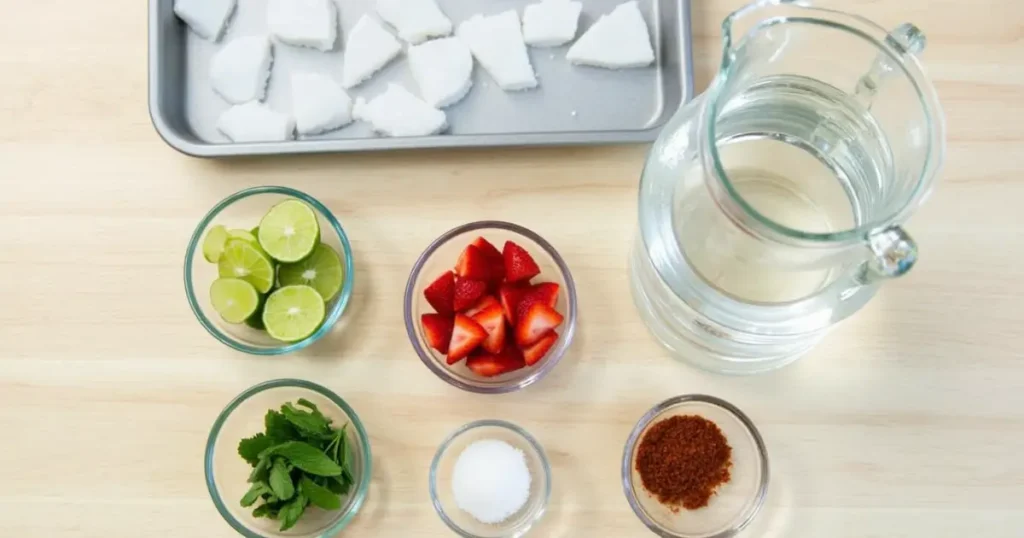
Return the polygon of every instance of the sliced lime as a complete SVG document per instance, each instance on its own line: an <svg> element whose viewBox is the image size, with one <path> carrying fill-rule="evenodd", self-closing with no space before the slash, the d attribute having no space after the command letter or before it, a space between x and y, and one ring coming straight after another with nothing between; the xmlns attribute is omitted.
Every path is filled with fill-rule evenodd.
<svg viewBox="0 0 1024 538"><path fill-rule="evenodd" d="M306 203L292 199L280 203L272 208L263 218L258 227L258 240L263 249L274 259L284 263L298 262L310 254L319 242L320 233L318 220L315 212Z"/></svg>
<svg viewBox="0 0 1024 538"><path fill-rule="evenodd" d="M265 331L265 327L262 320L262 316L267 296L261 294L259 304L255 312L245 320L245 324L254 329Z"/></svg>
<svg viewBox="0 0 1024 538"><path fill-rule="evenodd" d="M244 280L236 278L220 278L213 282L210 289L210 297L212 305L225 321L232 323L241 323L252 316L259 309L260 297L253 285Z"/></svg>
<svg viewBox="0 0 1024 538"><path fill-rule="evenodd" d="M235 239L240 239L249 242L253 244L258 245L257 237L251 232L246 230L238 229L232 229L227 232L229 237Z"/></svg>
<svg viewBox="0 0 1024 538"><path fill-rule="evenodd" d="M249 232L251 234L255 237L258 237L259 227L260 226L255 226L257 227L253 227Z"/></svg>
<svg viewBox="0 0 1024 538"><path fill-rule="evenodd" d="M229 239L218 263L219 275L224 278L239 278L245 280L254 286L258 292L263 293L270 291L274 283L275 270L272 261L255 245L241 239Z"/></svg>
<svg viewBox="0 0 1024 538"><path fill-rule="evenodd" d="M294 285L280 288L271 294L266 301L263 313L263 322L268 333L271 337L284 342L295 342L306 338L315 332L325 319L326 311L325 304L319 293L313 287L302 285Z"/></svg>
<svg viewBox="0 0 1024 538"><path fill-rule="evenodd" d="M292 264L282 264L279 268L278 275L280 286L299 285L307 285L313 287L322 297L325 302L332 300L340 290L345 277L344 270L340 256L333 248L321 242L309 256L299 262Z"/></svg>
<svg viewBox="0 0 1024 538"><path fill-rule="evenodd" d="M202 250L204 258L211 263L217 263L225 247L226 243L229 238L229 234L226 228L221 225L215 225L207 232L202 245Z"/></svg>

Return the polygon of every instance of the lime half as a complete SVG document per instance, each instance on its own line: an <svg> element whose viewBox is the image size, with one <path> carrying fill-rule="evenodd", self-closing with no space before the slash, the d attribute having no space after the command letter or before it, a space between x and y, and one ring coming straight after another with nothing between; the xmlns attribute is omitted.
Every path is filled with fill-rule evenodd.
<svg viewBox="0 0 1024 538"><path fill-rule="evenodd" d="M283 264L279 267L278 274L280 286L299 285L305 285L313 287L321 296L326 303L332 300L340 290L345 277L344 270L340 256L333 248L321 242L316 246L311 254L301 261L293 264Z"/></svg>
<svg viewBox="0 0 1024 538"><path fill-rule="evenodd" d="M273 258L284 263L298 262L310 254L319 242L320 232L318 220L315 212L306 203L292 199L276 204L263 218L258 227L258 240L263 249Z"/></svg>
<svg viewBox="0 0 1024 538"><path fill-rule="evenodd" d="M267 332L271 337L284 342L294 342L305 339L315 332L324 321L326 313L325 303L318 292L313 287L302 285L294 285L280 288L268 297L264 306L263 315L263 322Z"/></svg>
<svg viewBox="0 0 1024 538"><path fill-rule="evenodd" d="M211 263L217 263L219 260L229 238L229 234L226 228L221 225L215 225L209 229L203 241L202 248L203 255L206 260Z"/></svg>
<svg viewBox="0 0 1024 538"><path fill-rule="evenodd" d="M221 316L224 320L230 323L242 323L252 316L259 308L260 297L253 285L244 280L236 278L221 278L213 282L210 289L210 297L213 307Z"/></svg>
<svg viewBox="0 0 1024 538"><path fill-rule="evenodd" d="M255 245L241 239L229 239L218 263L219 276L223 278L240 278L252 284L259 293L266 293L273 287L275 271L272 261Z"/></svg>

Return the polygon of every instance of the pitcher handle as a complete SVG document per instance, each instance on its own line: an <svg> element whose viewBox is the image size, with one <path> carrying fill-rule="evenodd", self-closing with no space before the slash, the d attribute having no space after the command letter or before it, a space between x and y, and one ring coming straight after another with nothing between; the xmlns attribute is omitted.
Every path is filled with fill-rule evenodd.
<svg viewBox="0 0 1024 538"><path fill-rule="evenodd" d="M859 277L860 283L866 285L901 276L909 272L918 259L918 248L916 243L902 227L894 226L872 234L868 239L868 245L873 255L862 267Z"/></svg>
<svg viewBox="0 0 1024 538"><path fill-rule="evenodd" d="M878 91L879 86L889 74L893 73L896 69L892 64L892 60L885 53L880 53L867 73L861 77L853 94L866 108L870 109L870 105ZM927 39L924 33L916 25L909 23L904 23L890 32L886 39L887 44L901 54L919 55L926 47Z"/></svg>

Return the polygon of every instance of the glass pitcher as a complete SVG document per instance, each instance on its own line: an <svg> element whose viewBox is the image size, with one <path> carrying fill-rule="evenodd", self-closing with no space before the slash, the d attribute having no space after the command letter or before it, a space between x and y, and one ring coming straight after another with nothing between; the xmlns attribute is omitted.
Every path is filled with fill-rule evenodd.
<svg viewBox="0 0 1024 538"><path fill-rule="evenodd" d="M666 127L648 156L639 191L639 234L631 255L630 279L635 302L650 330L674 355L719 373L755 373L783 366L810 350L833 325L863 307L885 280L905 274L917 260L917 246L901 226L928 195L944 156L944 122L938 100L915 55L924 48L925 38L917 28L907 23L890 32L858 16L785 0L763 0L735 12L723 22L724 51L720 71L705 94L683 107Z"/></svg>

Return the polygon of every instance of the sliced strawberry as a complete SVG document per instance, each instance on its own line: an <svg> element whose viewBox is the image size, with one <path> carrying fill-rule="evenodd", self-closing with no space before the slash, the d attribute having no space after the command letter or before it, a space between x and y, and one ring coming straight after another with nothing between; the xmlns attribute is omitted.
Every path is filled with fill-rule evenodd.
<svg viewBox="0 0 1024 538"><path fill-rule="evenodd" d="M486 295L478 301L470 308L464 312L467 316L472 317L478 313L492 306L496 306L501 307L501 305L495 297L491 295Z"/></svg>
<svg viewBox="0 0 1024 538"><path fill-rule="evenodd" d="M535 285L526 290L516 308L516 313L517 319L521 319L526 313L530 306L535 303L542 303L554 309L557 303L560 286L555 283L548 282Z"/></svg>
<svg viewBox="0 0 1024 538"><path fill-rule="evenodd" d="M506 325L505 320L501 306L495 301L492 305L472 316L472 319L485 329L488 335L482 345L484 349L491 353L499 353L504 347L506 336Z"/></svg>
<svg viewBox="0 0 1024 538"><path fill-rule="evenodd" d="M516 327L516 341L521 346L529 346L541 339L548 332L559 326L565 318L552 308L540 303L533 303L522 318L520 318Z"/></svg>
<svg viewBox="0 0 1024 538"><path fill-rule="evenodd" d="M501 252L492 244L482 237L479 237L471 244L478 248L487 260L489 273L488 281L496 287L504 280L505 274L504 260Z"/></svg>
<svg viewBox="0 0 1024 538"><path fill-rule="evenodd" d="M517 284L502 284L498 293L503 310L504 315L510 324L515 325L516 320L517 308L527 290L527 288Z"/></svg>
<svg viewBox="0 0 1024 538"><path fill-rule="evenodd" d="M455 284L454 275L450 270L439 277L424 290L424 295L428 303L434 308L437 313L450 316L454 313L454 307L453 303L454 299Z"/></svg>
<svg viewBox="0 0 1024 538"><path fill-rule="evenodd" d="M535 343L523 349L522 352L527 366L532 366L541 360L551 349L558 339L558 334L553 331L549 331Z"/></svg>
<svg viewBox="0 0 1024 538"><path fill-rule="evenodd" d="M483 377L493 377L520 369L526 366L525 362L521 354L514 346L507 346L501 353L495 354L486 353L473 355L467 361L466 365L475 373Z"/></svg>
<svg viewBox="0 0 1024 538"><path fill-rule="evenodd" d="M514 282L527 281L540 273L540 268L527 251L515 243L509 241L505 243L503 250L503 257L505 268L506 282Z"/></svg>
<svg viewBox="0 0 1024 538"><path fill-rule="evenodd" d="M484 255L482 251L473 245L468 245L458 260L455 269L456 274L462 278L484 281L490 279L490 263Z"/></svg>
<svg viewBox="0 0 1024 538"><path fill-rule="evenodd" d="M423 314L421 318L424 334L430 346L439 352L445 354L447 354L453 330L453 322L452 318L438 314Z"/></svg>
<svg viewBox="0 0 1024 538"><path fill-rule="evenodd" d="M455 287L453 305L455 311L460 312L472 307L481 299L486 292L487 288L487 284L483 281L462 278L458 278L455 283Z"/></svg>
<svg viewBox="0 0 1024 538"><path fill-rule="evenodd" d="M466 357L486 339L487 333L480 325L467 316L460 314L456 314L452 333L447 354L447 363L450 365L454 364Z"/></svg>

